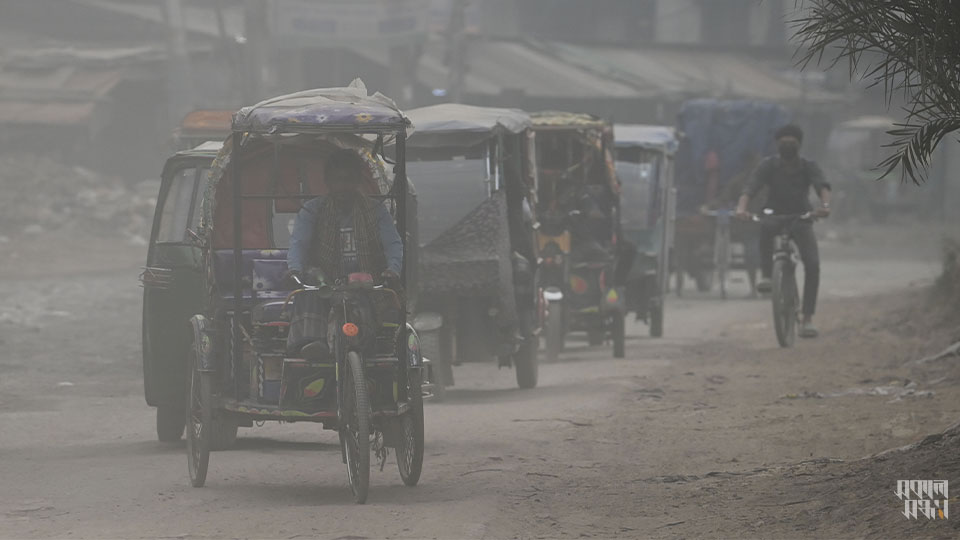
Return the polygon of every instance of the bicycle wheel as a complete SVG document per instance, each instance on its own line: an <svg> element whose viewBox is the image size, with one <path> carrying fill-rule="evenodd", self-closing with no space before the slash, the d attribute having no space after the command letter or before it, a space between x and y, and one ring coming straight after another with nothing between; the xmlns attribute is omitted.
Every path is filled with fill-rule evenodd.
<svg viewBox="0 0 960 540"><path fill-rule="evenodd" d="M349 482L356 504L365 504L368 495L370 466L370 408L367 388L361 356L353 350L347 353L347 363L344 375L343 392L343 417L346 423L342 428L341 440L345 446L345 452Z"/></svg>
<svg viewBox="0 0 960 540"><path fill-rule="evenodd" d="M411 487L416 486L421 476L424 453L424 415L423 400L419 381L411 381L408 387L410 408L400 419L400 432L401 440L395 451L399 471L404 484Z"/></svg>
<svg viewBox="0 0 960 540"><path fill-rule="evenodd" d="M212 440L213 409L212 386L212 374L198 372L196 348L191 345L188 363L186 402L186 414L188 470L192 487L203 487L206 479Z"/></svg>
<svg viewBox="0 0 960 540"><path fill-rule="evenodd" d="M719 282L719 286L722 299L727 299L727 292L726 288L727 276L730 260L730 236L728 227L719 227L718 232L716 259L717 277Z"/></svg>
<svg viewBox="0 0 960 540"><path fill-rule="evenodd" d="M797 287L792 265L789 261L780 259L774 262L772 281L772 299L775 330L778 342L782 348L790 348L793 344L796 333Z"/></svg>

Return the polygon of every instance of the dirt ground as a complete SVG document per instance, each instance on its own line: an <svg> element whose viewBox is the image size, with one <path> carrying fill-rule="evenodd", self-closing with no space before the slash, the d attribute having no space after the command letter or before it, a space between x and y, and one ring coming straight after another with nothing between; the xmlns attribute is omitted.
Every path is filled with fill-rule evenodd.
<svg viewBox="0 0 960 540"><path fill-rule="evenodd" d="M937 268L937 229L891 226L882 228L821 229L824 278L818 340L800 341L789 351L775 346L768 302L735 298L747 291L741 279L731 285L735 299L720 301L715 294L689 294L668 303L665 339L648 339L643 324L631 325L626 359L613 360L609 349L575 340L558 363L541 365L541 385L531 391L516 390L512 371L474 364L456 367L458 384L442 401L427 406L427 455L420 487L403 488L391 457L384 472L373 472L368 505L352 505L335 436L303 423L242 429L236 450L213 453L206 488L189 488L184 447L155 441L153 410L143 404L139 346L140 292L136 280L143 247L93 240L81 251L75 238L53 235L47 244L77 255L57 259L15 237L3 248L33 262L0 267L0 538L810 538L958 537L960 514L945 521L907 520L894 493L897 479L945 479L960 482L960 432L948 429L960 419L960 358L917 362L960 338L960 326L929 293Z"/></svg>

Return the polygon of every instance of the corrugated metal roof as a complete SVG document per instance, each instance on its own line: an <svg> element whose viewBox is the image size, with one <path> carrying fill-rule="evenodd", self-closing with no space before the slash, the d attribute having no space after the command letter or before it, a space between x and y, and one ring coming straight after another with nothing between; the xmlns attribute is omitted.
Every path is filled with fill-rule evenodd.
<svg viewBox="0 0 960 540"><path fill-rule="evenodd" d="M467 61L468 70L465 76L463 93L478 95L499 95L505 91L517 90L534 97L561 98L631 98L640 97L638 91L630 86L595 74L518 42L477 40L469 44ZM445 48L442 40L435 40L426 44L418 66L417 78L420 83L429 88L447 89L449 68L445 62ZM388 52L384 47L350 48L361 55L382 65L388 65Z"/></svg>
<svg viewBox="0 0 960 540"><path fill-rule="evenodd" d="M123 79L119 70L101 69L88 70L67 66L57 68L32 70L0 70L0 123L23 125L33 124L44 125L73 125L87 122L95 111L96 103L104 98Z"/></svg>
<svg viewBox="0 0 960 540"><path fill-rule="evenodd" d="M705 50L669 49L632 49L609 47L588 47L555 42L535 44L545 53L595 73L633 86L640 92L683 97L713 97L759 99L780 102L837 102L843 99L841 95L813 88L807 89L779 75L776 71L746 57L732 53Z"/></svg>

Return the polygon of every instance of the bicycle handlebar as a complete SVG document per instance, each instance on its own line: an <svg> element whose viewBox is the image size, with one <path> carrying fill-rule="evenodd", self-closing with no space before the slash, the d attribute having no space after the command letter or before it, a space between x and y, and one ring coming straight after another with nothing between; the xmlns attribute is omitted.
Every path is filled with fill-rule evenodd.
<svg viewBox="0 0 960 540"><path fill-rule="evenodd" d="M763 215L755 214L750 214L750 220L756 222L760 222L766 219L776 219L784 221L797 220L810 220L814 219L814 214L810 211L800 214L767 214Z"/></svg>
<svg viewBox="0 0 960 540"><path fill-rule="evenodd" d="M706 216L713 217L732 217L737 213L733 210L705 210L701 210L701 214Z"/></svg>

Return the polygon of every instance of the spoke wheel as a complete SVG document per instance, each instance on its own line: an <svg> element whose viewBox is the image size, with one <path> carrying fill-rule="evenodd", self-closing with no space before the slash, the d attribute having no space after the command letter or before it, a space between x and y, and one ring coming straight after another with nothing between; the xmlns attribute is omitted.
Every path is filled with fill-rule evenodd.
<svg viewBox="0 0 960 540"><path fill-rule="evenodd" d="M650 319L649 330L650 336L658 338L663 336L664 324L664 299L660 298L654 302L649 315Z"/></svg>
<svg viewBox="0 0 960 540"><path fill-rule="evenodd" d="M547 361L552 362L557 360L564 347L563 308L561 302L550 302L547 307L548 311L546 325L546 345Z"/></svg>
<svg viewBox="0 0 960 540"><path fill-rule="evenodd" d="M613 337L613 354L614 358L625 358L625 315L622 313L618 313L613 316L612 339Z"/></svg>
<svg viewBox="0 0 960 540"><path fill-rule="evenodd" d="M720 291L722 299L727 299L727 291L726 289L727 275L730 259L729 248L730 241L728 228L724 227L718 230L717 250L716 257L717 277L719 284Z"/></svg>
<svg viewBox="0 0 960 540"><path fill-rule="evenodd" d="M344 421L342 440L345 447L345 453L349 483L356 503L361 504L366 503L369 487L370 461L370 408L367 387L361 357L354 351L349 351L347 355L343 388L343 413Z"/></svg>
<svg viewBox="0 0 960 540"><path fill-rule="evenodd" d="M784 260L776 260L774 264L772 280L772 296L774 323L777 339L781 347L786 348L792 347L796 334L797 310L797 286L794 273L788 262Z"/></svg>
<svg viewBox="0 0 960 540"><path fill-rule="evenodd" d="M213 416L212 374L199 372L197 368L197 359L195 347L191 347L187 378L186 417L188 470L192 487L201 487L205 484L211 447Z"/></svg>
<svg viewBox="0 0 960 540"><path fill-rule="evenodd" d="M424 412L422 395L419 381L409 385L408 392L408 397L410 404L410 409L400 419L400 442L395 450L399 473L405 485L412 487L417 485L421 475L424 453Z"/></svg>

